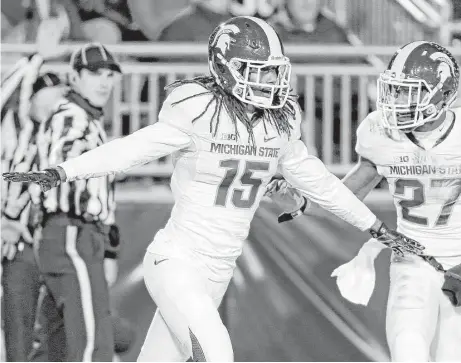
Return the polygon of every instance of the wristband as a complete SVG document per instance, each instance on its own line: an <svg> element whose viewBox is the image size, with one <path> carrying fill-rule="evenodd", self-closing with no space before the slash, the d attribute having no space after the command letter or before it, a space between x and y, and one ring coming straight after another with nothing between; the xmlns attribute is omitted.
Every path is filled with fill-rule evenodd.
<svg viewBox="0 0 461 363"><path fill-rule="evenodd" d="M308 202L307 198L303 196L304 201L301 207L296 211L290 213L286 212L279 215L278 219L278 223L281 223L292 220L297 217L303 214L307 206Z"/></svg>

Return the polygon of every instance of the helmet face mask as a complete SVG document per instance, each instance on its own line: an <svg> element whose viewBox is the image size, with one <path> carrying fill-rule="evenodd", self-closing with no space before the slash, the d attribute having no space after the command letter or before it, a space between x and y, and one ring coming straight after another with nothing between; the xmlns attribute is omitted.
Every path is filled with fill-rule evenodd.
<svg viewBox="0 0 461 363"><path fill-rule="evenodd" d="M437 112L436 107L429 102L435 92L430 87L425 80L413 79L400 80L394 77L389 76L384 73L379 76L377 83L378 95L377 105L382 114L383 122L386 128L393 129L407 130L419 127L427 122L434 120L438 117L441 112Z"/></svg>
<svg viewBox="0 0 461 363"><path fill-rule="evenodd" d="M244 103L263 108L280 108L284 106L288 98L290 90L291 65L288 57L284 56L282 43L274 29L262 20L251 17L237 17L229 20L217 27L210 37L209 46L209 66L211 74L219 86L225 91Z"/></svg>
<svg viewBox="0 0 461 363"><path fill-rule="evenodd" d="M447 50L437 44L428 42L414 42L406 45L395 53L386 71L381 73L377 81L377 108L381 113L383 126L389 129L400 130L406 132L410 132L426 123L436 121L456 99L459 79L459 69L455 60Z"/></svg>
<svg viewBox="0 0 461 363"><path fill-rule="evenodd" d="M235 81L235 85L233 86L232 93L236 98L245 103L264 108L279 108L284 105L289 95L290 87L291 65L288 59L282 60L262 62L249 62L243 59L237 58L233 58L231 61L230 69ZM265 74L270 72L275 72L274 82L265 81ZM232 66L233 62L238 68Z"/></svg>

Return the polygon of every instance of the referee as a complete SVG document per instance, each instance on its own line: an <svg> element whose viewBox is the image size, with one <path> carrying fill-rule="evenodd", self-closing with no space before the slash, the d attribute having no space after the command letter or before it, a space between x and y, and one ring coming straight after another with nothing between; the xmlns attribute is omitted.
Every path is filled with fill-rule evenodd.
<svg viewBox="0 0 461 363"><path fill-rule="evenodd" d="M87 181L80 181L63 184L58 188L44 194L42 203L44 215L41 241L38 248L39 268L51 297L63 319L66 338L66 361L111 361L114 353L113 331L110 314L108 287L104 270L104 259L117 257L105 247L115 219L114 182L113 176ZM117 74L121 73L120 67L110 52L102 44L86 44L71 56L71 72L69 76L71 91L58 103L56 112L45 124L39 135L43 147L39 148L40 170L56 164L97 147L106 141L106 135L102 126L103 108L109 100Z"/></svg>
<svg viewBox="0 0 461 363"><path fill-rule="evenodd" d="M2 181L1 202L2 217L1 222L2 232L1 236L2 248L2 277L3 297L2 316L5 340L6 361L27 361L32 348L33 335L38 299L42 284L40 278L34 252L34 244L39 230L40 214L31 204L31 192L34 188ZM65 24L61 24L58 19L50 19L40 24L37 40L38 53L21 59L14 65L8 75L2 80L1 89L1 152L2 170L17 171L33 170L37 155L37 146L36 139L39 128L52 114L54 103L64 95L66 91L57 75L52 73L38 75L44 61L60 55L57 49Z"/></svg>

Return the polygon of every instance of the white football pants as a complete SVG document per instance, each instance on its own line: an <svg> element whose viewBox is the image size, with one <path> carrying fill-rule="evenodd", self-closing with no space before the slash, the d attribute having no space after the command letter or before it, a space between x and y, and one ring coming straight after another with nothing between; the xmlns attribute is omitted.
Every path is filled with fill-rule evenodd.
<svg viewBox="0 0 461 363"><path fill-rule="evenodd" d="M150 294L157 306L157 310L149 329L137 361L185 361L190 358L200 361L233 361L233 352L229 335L227 330L223 323L217 310L226 291L229 281L223 282L215 282L208 279L201 271L182 260L147 252L144 259L143 266L145 283Z"/></svg>
<svg viewBox="0 0 461 363"><path fill-rule="evenodd" d="M461 307L455 308L441 290L444 280L443 274L437 271L431 266L420 258L413 256L404 258L393 257L390 272L391 279L387 311L386 327L387 339L391 353L392 361L456 361L461 362Z"/></svg>

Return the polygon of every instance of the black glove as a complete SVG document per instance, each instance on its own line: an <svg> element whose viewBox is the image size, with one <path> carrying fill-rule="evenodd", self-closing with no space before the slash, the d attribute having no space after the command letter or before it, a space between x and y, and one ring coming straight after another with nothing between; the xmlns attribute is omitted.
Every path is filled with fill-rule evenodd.
<svg viewBox="0 0 461 363"><path fill-rule="evenodd" d="M418 242L412 239L407 237L400 233L394 230L389 229L383 222L379 228L375 229L371 228L370 231L371 235L377 240L392 249L398 256L403 257L407 253L420 256L425 248L425 247Z"/></svg>
<svg viewBox="0 0 461 363"><path fill-rule="evenodd" d="M105 246L105 258L110 258L114 259L118 257L119 249L120 251L121 239L120 232L118 227L116 224L112 224L114 225L111 225L107 234L107 239L108 245Z"/></svg>
<svg viewBox="0 0 461 363"><path fill-rule="evenodd" d="M61 167L52 168L46 169L42 171L18 172L11 172L3 173L2 175L5 181L12 182L17 182L34 183L38 184L43 192L45 192L59 185L61 182L66 180L66 176L64 171Z"/></svg>
<svg viewBox="0 0 461 363"><path fill-rule="evenodd" d="M111 247L118 247L120 244L120 232L118 226L115 224L114 224L110 226L109 235L109 242Z"/></svg>
<svg viewBox="0 0 461 363"><path fill-rule="evenodd" d="M446 271L444 275L445 281L442 287L443 292L449 299L454 306L457 307L461 306L461 264Z"/></svg>

